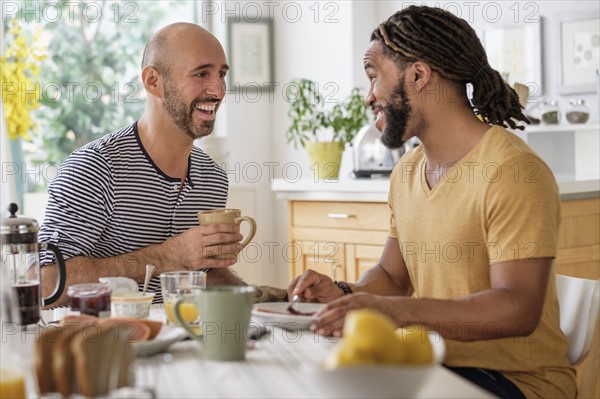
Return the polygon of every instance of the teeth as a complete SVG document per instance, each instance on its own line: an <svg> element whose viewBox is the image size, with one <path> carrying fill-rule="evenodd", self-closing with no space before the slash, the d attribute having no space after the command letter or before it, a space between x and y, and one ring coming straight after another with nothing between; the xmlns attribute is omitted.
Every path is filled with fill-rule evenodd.
<svg viewBox="0 0 600 399"><path fill-rule="evenodd" d="M196 104L196 109L210 112L215 111L216 107L216 104L210 105L206 105L198 104L197 106Z"/></svg>

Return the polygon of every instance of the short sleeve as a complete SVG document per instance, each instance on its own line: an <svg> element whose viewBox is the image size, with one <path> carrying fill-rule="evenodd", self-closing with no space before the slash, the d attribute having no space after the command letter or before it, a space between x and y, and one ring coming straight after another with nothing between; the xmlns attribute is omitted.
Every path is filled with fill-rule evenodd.
<svg viewBox="0 0 600 399"><path fill-rule="evenodd" d="M113 178L110 164L104 156L93 149L86 148L75 151L61 166L57 177L53 180L48 189L49 197L44 219L39 234L39 241L53 243L59 247L65 260L79 256L88 256L102 234L111 217L114 203L113 198ZM53 254L49 251L42 251L40 260L42 265L54 263Z"/></svg>
<svg viewBox="0 0 600 399"><path fill-rule="evenodd" d="M390 187L388 195L388 205L390 210L389 229L389 237L393 238L397 238L398 236L396 225L396 221L394 215L395 214L394 207L394 195L395 191L394 188L394 184L396 181L395 177L397 173L398 167L397 165L393 170L390 176Z"/></svg>
<svg viewBox="0 0 600 399"><path fill-rule="evenodd" d="M486 243L490 264L509 261L549 257L555 257L557 252L558 236L560 221L560 201L558 188L552 173L544 162L532 154L522 154L493 168L497 172L488 175L488 187L486 195L485 220L487 235Z"/></svg>

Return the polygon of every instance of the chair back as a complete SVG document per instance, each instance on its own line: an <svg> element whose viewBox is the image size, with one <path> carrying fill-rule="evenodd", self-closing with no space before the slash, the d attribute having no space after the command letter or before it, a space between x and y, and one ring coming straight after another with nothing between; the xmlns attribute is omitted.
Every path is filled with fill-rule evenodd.
<svg viewBox="0 0 600 399"><path fill-rule="evenodd" d="M578 278L561 275L556 275L557 294L560 310L560 325L561 329L568 339L569 345L567 355L572 365L580 363L584 360L590 349L596 326L599 314L600 300L600 280L594 280Z"/></svg>

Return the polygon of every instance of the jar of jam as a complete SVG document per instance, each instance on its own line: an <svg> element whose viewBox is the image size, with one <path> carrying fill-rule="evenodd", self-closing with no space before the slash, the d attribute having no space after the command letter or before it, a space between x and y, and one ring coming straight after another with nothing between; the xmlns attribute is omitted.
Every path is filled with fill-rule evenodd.
<svg viewBox="0 0 600 399"><path fill-rule="evenodd" d="M110 316L111 294L111 290L109 284L97 283L91 283L89 284L76 284L68 287L67 291L67 295L69 299L69 305L72 311L78 311L83 314L93 315L101 318Z"/></svg>

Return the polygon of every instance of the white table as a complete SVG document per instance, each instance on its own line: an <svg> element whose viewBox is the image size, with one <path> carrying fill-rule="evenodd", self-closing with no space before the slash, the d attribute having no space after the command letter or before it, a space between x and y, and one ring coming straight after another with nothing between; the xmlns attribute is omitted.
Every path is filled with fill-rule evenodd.
<svg viewBox="0 0 600 399"><path fill-rule="evenodd" d="M269 333L256 343L254 348L248 350L246 360L242 362L223 362L209 361L204 358L202 346L199 342L186 340L172 345L168 350L169 356L157 355L147 358L139 358L136 367L136 385L152 387L159 398L307 398L324 397L323 393L311 380L310 375L338 340L317 335L310 331L289 331L274 327L269 329ZM418 393L417 398L489 398L494 397L470 382L441 366L436 366L426 386ZM151 319L161 319L162 315L155 307L151 315Z"/></svg>
<svg viewBox="0 0 600 399"><path fill-rule="evenodd" d="M309 398L324 397L324 393L311 380L310 375L335 344L338 339L322 337L309 331L289 331L278 328L270 328L270 333L254 344L254 348L249 349L245 361L237 362L219 362L206 360L203 355L203 350L199 342L187 340L173 344L166 353L145 357L139 357L135 364L136 386L152 388L158 398ZM441 366L436 365L425 387L414 397L421 398L489 398L493 396L466 380ZM164 320L164 314L161 305L153 306L150 319ZM47 321L58 315L45 310L44 317Z"/></svg>

